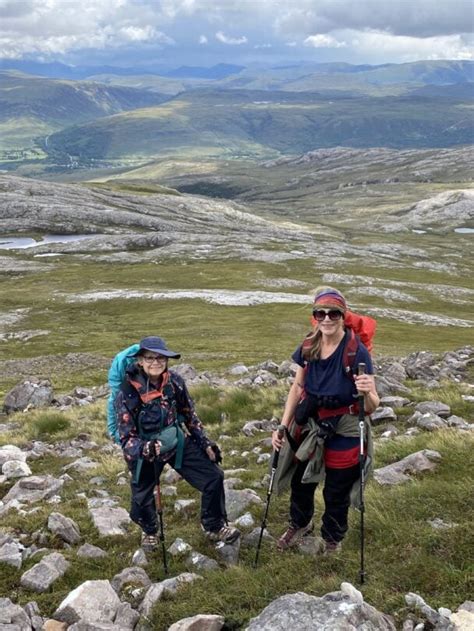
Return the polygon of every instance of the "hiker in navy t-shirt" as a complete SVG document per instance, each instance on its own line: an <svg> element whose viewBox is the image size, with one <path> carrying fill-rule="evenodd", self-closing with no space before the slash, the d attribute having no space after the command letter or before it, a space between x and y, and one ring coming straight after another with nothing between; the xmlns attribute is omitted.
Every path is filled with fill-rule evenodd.
<svg viewBox="0 0 474 631"><path fill-rule="evenodd" d="M338 549L347 531L351 491L360 478L359 452L360 442L358 411L359 396L363 394L365 414L370 414L379 406L379 398L376 391L371 358L366 347L345 324L356 314L349 314L344 296L335 288L323 287L317 290L313 306L314 329L296 350L292 357L298 367L294 382L288 396L281 423L285 428L286 438L281 439L277 430L272 437L273 448L281 451L276 483L282 490L284 475L291 479L290 524L276 544L280 551L298 544L302 537L313 531L314 495L318 482L324 479L323 497L325 506L321 528L322 552L330 552ZM359 364L364 362L366 373L361 375L352 374ZM366 416L365 447L370 429Z"/></svg>

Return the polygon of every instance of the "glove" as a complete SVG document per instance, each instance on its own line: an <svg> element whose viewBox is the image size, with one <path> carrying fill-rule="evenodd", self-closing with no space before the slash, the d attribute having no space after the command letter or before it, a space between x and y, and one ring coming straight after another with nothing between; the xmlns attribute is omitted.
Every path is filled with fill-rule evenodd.
<svg viewBox="0 0 474 631"><path fill-rule="evenodd" d="M144 459L150 462L154 460L156 456L158 456L160 452L161 442L157 440L149 440L144 443L142 450L142 455Z"/></svg>
<svg viewBox="0 0 474 631"><path fill-rule="evenodd" d="M216 464L220 464L222 461L222 456L221 451L217 444L213 443L215 444L211 444L211 448L215 455L215 462Z"/></svg>

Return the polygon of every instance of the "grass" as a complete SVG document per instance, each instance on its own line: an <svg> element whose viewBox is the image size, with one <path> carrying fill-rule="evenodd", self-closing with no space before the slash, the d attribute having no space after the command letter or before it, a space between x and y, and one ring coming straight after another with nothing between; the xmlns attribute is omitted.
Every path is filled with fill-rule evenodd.
<svg viewBox="0 0 474 631"><path fill-rule="evenodd" d="M409 483L393 487L381 487L371 481L366 490L366 558L367 582L361 589L367 602L394 616L400 628L407 612L403 596L409 591L418 593L434 608L443 606L455 609L472 594L472 568L469 561L474 541L470 525L474 516L472 493L474 462L474 438L471 434L447 430L377 444L376 466L383 466L421 449L434 449L443 457L436 469L418 476ZM350 528L342 554L336 557L314 559L293 551L282 555L266 542L262 546L258 570L253 568L255 550L242 547L238 566L206 574L204 583L182 587L178 597L169 597L154 609L152 627L161 631L180 618L201 613L222 614L226 620L226 629L240 630L271 601L284 593L301 591L318 596L338 589L343 580L357 585L359 563L358 513L350 511ZM44 533L47 547L58 548L71 563L70 569L47 593L34 595L43 615L50 616L68 592L85 580L110 579L128 565L140 539L137 527L131 527L129 536L105 538L99 536L92 524L82 494L92 497L103 487L126 508L129 502L129 486L116 486L117 476L125 474L125 465L120 457L95 450L86 454L97 462L97 467L85 473L69 472L73 478L62 487L62 505L36 504L38 510L29 514L8 513L3 519L3 528L17 534L26 533L26 543L30 546L38 532ZM209 435L217 440L222 433L231 437L222 443L225 468L245 467L246 473L241 476L245 487L263 479L267 466L258 464L252 450L266 434L245 437L240 430L246 420L270 417L271 412L281 414L285 392L280 388L245 390L233 388L215 390L202 386L192 390L198 411L206 422ZM105 445L105 405L100 403L56 414L39 410L11 417L19 426L13 435L1 435L1 442L23 446L36 436L40 426L42 438L49 443L67 441L85 431L100 445ZM76 546L66 547L46 529L47 517L54 509L77 521L84 541L100 546L108 552L107 558L86 560L76 557ZM214 550L203 538L199 528L198 503L187 520L177 516L171 508L175 500L164 498L167 544L180 536L201 553L217 558ZM26 561L21 569L0 573L0 592L25 605L33 596L18 585L21 574L39 560L35 557ZM277 535L284 529L288 510L288 492L279 497L272 496L268 525L271 534ZM61 475L63 466L72 460L47 454L31 463L34 474ZM457 386L444 386L431 397L438 399L447 394L454 413L460 414L463 409ZM160 554L145 570L154 582L164 578ZM433 530L427 521L436 517L458 525L448 530ZM199 495L183 481L178 482L178 497L199 499ZM173 576L186 570L184 559L172 558L169 562ZM320 519L322 499L318 489L316 501L316 520ZM250 509L258 524L263 515L263 507ZM105 479L99 488L89 482L96 475ZM257 490L265 500L266 485ZM418 391L414 398L424 398L424 392Z"/></svg>

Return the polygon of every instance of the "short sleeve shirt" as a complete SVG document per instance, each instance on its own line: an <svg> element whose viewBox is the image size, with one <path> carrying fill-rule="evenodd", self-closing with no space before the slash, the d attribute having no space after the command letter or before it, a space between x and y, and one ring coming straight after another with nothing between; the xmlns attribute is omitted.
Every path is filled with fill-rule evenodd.
<svg viewBox="0 0 474 631"><path fill-rule="evenodd" d="M307 393L317 396L331 397L336 400L340 406L349 405L353 403L358 394L353 380L348 378L344 373L343 358L344 349L349 333L346 329L345 335L336 349L328 358L315 360L307 362L303 357L301 345L296 349L292 356L293 361L303 368L307 367L304 386ZM373 366L370 355L363 343L359 341L353 367L362 362L366 364L366 370L367 374L373 374Z"/></svg>

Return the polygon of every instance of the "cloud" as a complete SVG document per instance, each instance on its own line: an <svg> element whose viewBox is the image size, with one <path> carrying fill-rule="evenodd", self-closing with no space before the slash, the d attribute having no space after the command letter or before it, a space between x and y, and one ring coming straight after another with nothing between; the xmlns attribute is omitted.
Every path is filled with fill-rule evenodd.
<svg viewBox="0 0 474 631"><path fill-rule="evenodd" d="M204 35L200 35L198 42L199 44L203 45L208 43L208 38Z"/></svg>
<svg viewBox="0 0 474 631"><path fill-rule="evenodd" d="M316 48L343 48L347 47L347 43L343 41L339 41L331 35L322 34L318 34L307 37L302 44Z"/></svg>
<svg viewBox="0 0 474 631"><path fill-rule="evenodd" d="M215 35L216 39L222 43L229 45L240 45L244 44L248 41L246 36L234 37L226 36L222 31L218 31Z"/></svg>

